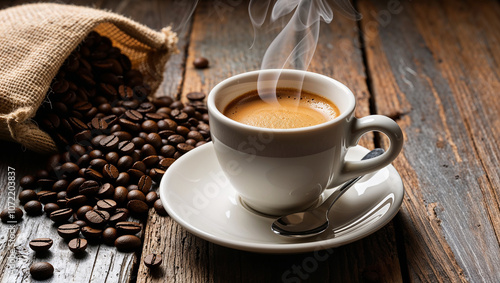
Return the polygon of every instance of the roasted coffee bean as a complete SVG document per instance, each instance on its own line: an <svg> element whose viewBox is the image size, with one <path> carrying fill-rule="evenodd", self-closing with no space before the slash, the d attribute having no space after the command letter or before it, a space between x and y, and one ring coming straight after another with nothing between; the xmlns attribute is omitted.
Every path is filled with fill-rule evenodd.
<svg viewBox="0 0 500 283"><path fill-rule="evenodd" d="M49 250L50 248L53 244L53 240L49 238L38 238L31 240L29 243L30 248L36 252L43 252Z"/></svg>
<svg viewBox="0 0 500 283"><path fill-rule="evenodd" d="M141 176L138 182L138 190L142 191L145 194L147 194L151 188L152 186L152 178L146 175L142 175L144 176Z"/></svg>
<svg viewBox="0 0 500 283"><path fill-rule="evenodd" d="M203 69L208 67L209 65L209 60L204 57L198 57L194 59L193 64L195 68L199 69Z"/></svg>
<svg viewBox="0 0 500 283"><path fill-rule="evenodd" d="M91 159L103 159L104 157L104 153L100 150L96 149L89 151L89 157L90 155ZM105 138L104 136L103 138Z"/></svg>
<svg viewBox="0 0 500 283"><path fill-rule="evenodd" d="M115 246L119 251L124 252L132 252L141 248L142 244L142 243L139 237L132 235L125 235L118 237L115 241Z"/></svg>
<svg viewBox="0 0 500 283"><path fill-rule="evenodd" d="M180 113L179 114L174 116L174 120L178 123L184 123L188 121L189 117L187 113L182 112Z"/></svg>
<svg viewBox="0 0 500 283"><path fill-rule="evenodd" d="M97 130L102 131L104 132L108 127L108 123L103 119L98 118L94 118L91 120L91 124L92 128Z"/></svg>
<svg viewBox="0 0 500 283"><path fill-rule="evenodd" d="M48 191L41 191L37 194L38 196L38 200L42 203L56 202L57 200L57 194L56 192Z"/></svg>
<svg viewBox="0 0 500 283"><path fill-rule="evenodd" d="M124 187L123 186L119 186L115 188L114 196L113 199L119 204L124 204L127 199L128 190Z"/></svg>
<svg viewBox="0 0 500 283"><path fill-rule="evenodd" d="M146 157L141 161L149 168L154 167L158 164L159 158L157 155L151 155Z"/></svg>
<svg viewBox="0 0 500 283"><path fill-rule="evenodd" d="M144 144L144 145L141 149L141 156L145 157L148 156L152 155L156 155L156 151L155 147L150 144ZM161 143L161 138L160 141Z"/></svg>
<svg viewBox="0 0 500 283"><path fill-rule="evenodd" d="M97 205L98 209L103 210L110 212L114 211L116 209L117 205L116 201L115 201L111 199L101 199L103 200L99 200L96 205Z"/></svg>
<svg viewBox="0 0 500 283"><path fill-rule="evenodd" d="M157 214L161 216L168 216L168 214L163 205L163 204L160 199L157 199L154 204L154 208Z"/></svg>
<svg viewBox="0 0 500 283"><path fill-rule="evenodd" d="M142 148L144 146L145 142L145 140L143 138L139 137L136 137L132 138L131 142L134 143L136 149L137 148Z"/></svg>
<svg viewBox="0 0 500 283"><path fill-rule="evenodd" d="M141 128L139 124L135 122L122 118L119 119L119 124L120 124L122 128L128 130L132 132L136 132L140 130L140 128Z"/></svg>
<svg viewBox="0 0 500 283"><path fill-rule="evenodd" d="M140 171L144 173L146 172L147 168L146 164L145 163L141 161L139 161L135 162L132 166L132 169L135 169Z"/></svg>
<svg viewBox="0 0 500 283"><path fill-rule="evenodd" d="M80 220L82 220L86 221L85 215L88 211L93 210L93 207L89 205L82 205L76 212L77 218Z"/></svg>
<svg viewBox="0 0 500 283"><path fill-rule="evenodd" d="M80 232L80 226L76 224L72 223L68 224L64 224L58 227L57 231L60 236L65 239L71 239L77 237Z"/></svg>
<svg viewBox="0 0 500 283"><path fill-rule="evenodd" d="M21 204L24 204L29 201L38 199L37 193L34 191L30 189L27 189L20 192L18 197Z"/></svg>
<svg viewBox="0 0 500 283"><path fill-rule="evenodd" d="M186 95L186 97L191 101L201 101L205 99L206 95L204 93L200 92L191 92Z"/></svg>
<svg viewBox="0 0 500 283"><path fill-rule="evenodd" d="M99 141L100 146L105 149L108 150L112 150L117 147L119 142L119 138L117 136L113 135L110 135L103 138Z"/></svg>
<svg viewBox="0 0 500 283"><path fill-rule="evenodd" d="M0 217L3 223L14 224L20 222L22 219L24 213L23 212L20 208L16 207L13 210L5 209L0 213Z"/></svg>
<svg viewBox="0 0 500 283"><path fill-rule="evenodd" d="M100 188L99 183L93 180L88 180L81 184L80 188L79 189L79 193L83 195L92 195L96 194L99 190ZM88 169L91 170L93 169Z"/></svg>
<svg viewBox="0 0 500 283"><path fill-rule="evenodd" d="M101 185L98 192L97 191L97 196L100 198L109 198L113 197L114 193L114 186L109 183L104 183L106 184Z"/></svg>
<svg viewBox="0 0 500 283"><path fill-rule="evenodd" d="M46 262L39 262L32 264L30 268L30 273L33 279L38 280L44 280L49 278L53 276L54 268L50 263Z"/></svg>
<svg viewBox="0 0 500 283"><path fill-rule="evenodd" d="M117 165L118 168L123 171L128 169L132 167L133 163L134 162L132 157L127 155L125 156L123 156L118 160Z"/></svg>
<svg viewBox="0 0 500 283"><path fill-rule="evenodd" d="M160 135L156 133L149 133L145 139L146 143L150 144L151 145L155 148L157 148L161 147L162 144Z"/></svg>
<svg viewBox="0 0 500 283"><path fill-rule="evenodd" d="M197 141L203 141L204 139L203 135L201 135L201 133L197 131L191 131L185 136L189 139L193 139Z"/></svg>
<svg viewBox="0 0 500 283"><path fill-rule="evenodd" d="M141 121L143 119L143 115L139 112L135 110L127 110L125 113L125 117L129 120L135 122Z"/></svg>
<svg viewBox="0 0 500 283"><path fill-rule="evenodd" d="M119 222L126 221L129 216L129 210L125 208L117 208L112 216L110 216L109 223L112 226Z"/></svg>
<svg viewBox="0 0 500 283"><path fill-rule="evenodd" d="M92 169L97 170L102 170L105 165L108 164L106 160L101 158L98 158L91 160L89 164Z"/></svg>
<svg viewBox="0 0 500 283"><path fill-rule="evenodd" d="M53 191L56 192L64 191L66 190L68 185L68 181L64 179L60 179L55 182L52 188Z"/></svg>
<svg viewBox="0 0 500 283"><path fill-rule="evenodd" d="M102 118L108 125L108 127L114 125L118 121L118 117L116 115L112 114L110 115L108 115Z"/></svg>
<svg viewBox="0 0 500 283"><path fill-rule="evenodd" d="M101 227L105 225L109 219L110 215L107 211L103 210L95 209L94 210L88 211L85 215L85 217L90 226L97 227Z"/></svg>
<svg viewBox="0 0 500 283"><path fill-rule="evenodd" d="M149 208L145 201L139 200L129 200L127 204L127 208L133 213L140 215L146 214L148 212Z"/></svg>
<svg viewBox="0 0 500 283"><path fill-rule="evenodd" d="M76 209L87 203L88 198L84 195L78 195L71 198L67 199L66 206L70 208L74 208Z"/></svg>
<svg viewBox="0 0 500 283"><path fill-rule="evenodd" d="M77 102L77 103L73 105L73 109L78 111L83 112L89 111L92 107L92 104L86 101L80 101L82 102Z"/></svg>
<svg viewBox="0 0 500 283"><path fill-rule="evenodd" d="M176 148L174 146L170 145L163 145L160 150L160 154L165 157L171 157L175 154L176 150Z"/></svg>
<svg viewBox="0 0 500 283"><path fill-rule="evenodd" d="M156 121L158 121L164 119L164 115L163 115L159 113L146 113L145 115L147 119L151 120ZM155 123L156 127L156 131L158 130L158 126L157 126L156 122ZM147 129L142 128L145 130ZM144 123L143 124L144 126Z"/></svg>
<svg viewBox="0 0 500 283"><path fill-rule="evenodd" d="M115 180L117 177L118 179L119 172L117 168L114 165L110 164L105 164L103 170L103 177L109 180Z"/></svg>
<svg viewBox="0 0 500 283"><path fill-rule="evenodd" d="M190 129L184 126L179 125L178 127L177 125L176 132L179 134L185 137L190 131Z"/></svg>
<svg viewBox="0 0 500 283"><path fill-rule="evenodd" d="M162 260L161 255L153 254L148 254L144 259L144 264L149 268L156 268L160 266L162 262Z"/></svg>
<svg viewBox="0 0 500 283"><path fill-rule="evenodd" d="M83 220L79 220L81 219L74 221L73 224L76 224L80 226L81 227L87 226L88 224Z"/></svg>
<svg viewBox="0 0 500 283"><path fill-rule="evenodd" d="M87 167L90 163L91 159L89 155L90 154L84 154L77 160L76 164L81 168Z"/></svg>
<svg viewBox="0 0 500 283"><path fill-rule="evenodd" d="M83 122L79 119L75 117L70 117L68 120L68 121L72 127L72 128L76 130L76 132L80 132L84 130L89 130L88 126Z"/></svg>
<svg viewBox="0 0 500 283"><path fill-rule="evenodd" d="M121 98L124 99L129 99L133 98L133 89L129 87L124 85L120 85L118 88L118 92Z"/></svg>
<svg viewBox="0 0 500 283"><path fill-rule="evenodd" d="M68 197L69 196L74 196L78 194L79 192L79 190L80 186L87 180L84 178L79 177L75 179L68 185L67 190Z"/></svg>
<svg viewBox="0 0 500 283"><path fill-rule="evenodd" d="M159 183L165 172L166 171L158 168L152 168L149 173L149 175L152 179L154 181L157 183Z"/></svg>
<svg viewBox="0 0 500 283"><path fill-rule="evenodd" d="M100 239L101 237L102 231L101 229L93 228L89 226L83 226L85 227L81 227L81 232L84 237L90 241L96 241Z"/></svg>
<svg viewBox="0 0 500 283"><path fill-rule="evenodd" d="M67 191L61 191L57 193L57 198L58 200L62 199L66 199L67 197Z"/></svg>
<svg viewBox="0 0 500 283"><path fill-rule="evenodd" d="M144 201L145 203L146 199L145 194L141 191L137 189L132 189L134 190L129 190L129 191L127 195L127 200L137 200Z"/></svg>
<svg viewBox="0 0 500 283"><path fill-rule="evenodd" d="M108 152L105 156L105 160L109 163L115 165L116 165L120 157L118 153L114 152Z"/></svg>
<svg viewBox="0 0 500 283"><path fill-rule="evenodd" d="M35 216L43 214L42 213L42 211L43 207L41 202L37 200L31 200L24 205L24 210L26 211L27 215Z"/></svg>
<svg viewBox="0 0 500 283"><path fill-rule="evenodd" d="M167 139L169 143L170 144L175 146L181 143L183 143L185 142L185 138L183 136L176 134L168 137Z"/></svg>
<svg viewBox="0 0 500 283"><path fill-rule="evenodd" d="M124 172L120 172L117 179L115 180L115 184L118 186L123 186L129 183L130 181L130 177L128 173Z"/></svg>
<svg viewBox="0 0 500 283"><path fill-rule="evenodd" d="M121 141L118 146L118 150L123 154L127 154L127 155L131 153L135 150L135 145L133 142L126 140L125 141Z"/></svg>
<svg viewBox="0 0 500 283"><path fill-rule="evenodd" d="M113 227L108 227L102 231L102 238L105 244L111 246L113 246L115 241L118 236L118 234L117 230Z"/></svg>
<svg viewBox="0 0 500 283"><path fill-rule="evenodd" d="M190 145L186 143L181 143L177 145L177 148L179 152L184 154L185 153L186 153L191 150L194 149L194 146Z"/></svg>
<svg viewBox="0 0 500 283"><path fill-rule="evenodd" d="M119 234L124 235L124 234L129 235L133 235L138 233L141 231L142 227L140 223L128 221L124 221L126 222L119 222L115 224L115 227Z"/></svg>
<svg viewBox="0 0 500 283"><path fill-rule="evenodd" d="M32 189L36 188L36 178L32 175L26 175L20 179L20 186L24 189Z"/></svg>
<svg viewBox="0 0 500 283"><path fill-rule="evenodd" d="M133 180L140 180L138 179L144 175L144 172L141 171L136 169L130 169L128 170L127 171L127 172Z"/></svg>
<svg viewBox="0 0 500 283"><path fill-rule="evenodd" d="M50 216L51 213L57 210L61 209L61 207L56 203L48 203L44 205L43 209L47 216Z"/></svg>
<svg viewBox="0 0 500 283"><path fill-rule="evenodd" d="M130 184L127 188L127 189L129 192L133 190L137 190L137 191L139 190L137 185L133 184Z"/></svg>
<svg viewBox="0 0 500 283"><path fill-rule="evenodd" d="M74 253L80 253L84 251L87 247L87 240L82 238L75 238L70 241L69 240L68 246L70 250Z"/></svg>
<svg viewBox="0 0 500 283"><path fill-rule="evenodd" d="M50 212L50 219L55 222L57 223L67 221L73 214L73 210L70 208L64 208L52 212L51 214Z"/></svg>
<svg viewBox="0 0 500 283"><path fill-rule="evenodd" d="M157 192L151 191L145 195L145 200L149 207L153 207L153 206L155 202L158 198Z"/></svg>
<svg viewBox="0 0 500 283"><path fill-rule="evenodd" d="M175 131L178 125L174 120L170 119L163 119L165 120L158 121L157 124L159 128L160 131L166 130Z"/></svg>
<svg viewBox="0 0 500 283"><path fill-rule="evenodd" d="M89 179L100 181L105 177L99 172L98 171L91 168L88 168L84 170L84 176Z"/></svg>
<svg viewBox="0 0 500 283"><path fill-rule="evenodd" d="M156 98L153 102L153 104L158 107L169 107L173 101L172 97L166 96Z"/></svg>

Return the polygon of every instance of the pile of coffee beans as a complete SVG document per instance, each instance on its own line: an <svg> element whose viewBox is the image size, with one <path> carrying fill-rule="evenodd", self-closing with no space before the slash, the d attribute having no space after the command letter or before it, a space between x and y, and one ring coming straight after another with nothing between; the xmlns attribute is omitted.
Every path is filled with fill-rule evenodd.
<svg viewBox="0 0 500 283"><path fill-rule="evenodd" d="M87 242L113 244L119 251L132 252L142 247L140 236L142 228L141 222L153 206L160 216L166 213L154 189L154 183L158 183L164 173L179 157L196 147L210 141L210 127L203 93L194 92L187 95L189 102L185 103L166 97L149 100L151 89L144 81L142 73L134 69L128 57L112 44L111 40L92 31L67 59L54 79L45 100L34 119L42 129L49 133L56 143L60 151L49 158L46 167L31 175L24 176L19 182L23 190L19 195L19 200L27 215L39 215L45 213L57 225L59 235L69 242L69 250L76 252L84 252ZM24 213L17 208L13 216L6 212L2 212L2 221L13 220L19 221ZM34 250L50 247L52 240L44 239L31 244Z"/></svg>

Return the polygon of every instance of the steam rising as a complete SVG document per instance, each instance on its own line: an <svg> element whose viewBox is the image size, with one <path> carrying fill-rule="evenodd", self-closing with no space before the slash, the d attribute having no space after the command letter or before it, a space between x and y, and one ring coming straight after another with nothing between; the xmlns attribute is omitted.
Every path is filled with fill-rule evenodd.
<svg viewBox="0 0 500 283"><path fill-rule="evenodd" d="M286 25L269 46L262 60L261 69L279 69L290 68L302 70L306 70L310 63L315 52L319 34L320 26L320 22L330 23L333 18L333 12L326 0L277 0L272 8L269 20L272 24L286 16L291 17ZM249 7L249 15L255 30L263 26L270 8L272 0L265 1L257 0L251 0ZM260 75L258 85L259 94L263 94L265 90L262 81L274 81L276 86L279 75L266 76ZM270 101L268 97L264 98L268 102L276 101L275 95Z"/></svg>

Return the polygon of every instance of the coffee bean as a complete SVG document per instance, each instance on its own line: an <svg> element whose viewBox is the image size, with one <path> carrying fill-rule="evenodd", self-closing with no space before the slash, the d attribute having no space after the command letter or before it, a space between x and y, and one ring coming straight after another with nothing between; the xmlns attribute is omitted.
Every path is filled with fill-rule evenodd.
<svg viewBox="0 0 500 283"><path fill-rule="evenodd" d="M139 161L135 162L132 166L132 169L135 169L140 171L144 173L146 172L147 168L146 164L145 163L141 161Z"/></svg>
<svg viewBox="0 0 500 283"><path fill-rule="evenodd" d="M117 209L116 209L114 214L110 217L109 224L113 226L117 223L120 222L127 220L127 219L129 216L129 210L125 208L119 208Z"/></svg>
<svg viewBox="0 0 500 283"><path fill-rule="evenodd" d="M149 168L154 167L158 164L159 158L157 155L151 155L146 157L141 161Z"/></svg>
<svg viewBox="0 0 500 283"><path fill-rule="evenodd" d="M156 122L152 120L145 120L141 125L142 130L152 133L153 131L154 133L158 132L158 126ZM147 114L146 115L147 118L149 113ZM161 120L161 117L160 118Z"/></svg>
<svg viewBox="0 0 500 283"><path fill-rule="evenodd" d="M149 173L149 176L157 183L159 183L160 182L162 177L165 172L166 171L158 168L152 168Z"/></svg>
<svg viewBox="0 0 500 283"><path fill-rule="evenodd" d="M88 126L83 122L79 119L75 117L70 117L68 120L69 123L72 127L74 129L78 132L80 132L84 130L89 130Z"/></svg>
<svg viewBox="0 0 500 283"><path fill-rule="evenodd" d="M145 195L145 200L149 207L153 207L154 203L158 198L157 192L151 191Z"/></svg>
<svg viewBox="0 0 500 283"><path fill-rule="evenodd" d="M130 182L130 178L129 174L125 172L121 172L118 177L115 181L115 184L118 186L123 186L129 183Z"/></svg>
<svg viewBox="0 0 500 283"><path fill-rule="evenodd" d="M133 159L131 156L125 155L127 156L123 156L118 160L117 165L118 168L123 171L124 170L128 170L133 164Z"/></svg>
<svg viewBox="0 0 500 283"><path fill-rule="evenodd" d="M144 145L141 149L141 155L145 157L148 156L152 155L156 155L157 153L155 147L150 144L146 143L148 144L144 144ZM160 138L160 142L161 144L161 140Z"/></svg>
<svg viewBox="0 0 500 283"><path fill-rule="evenodd" d="M36 178L32 175L26 175L20 179L20 186L24 189L35 189L36 187Z"/></svg>
<svg viewBox="0 0 500 283"><path fill-rule="evenodd" d="M145 139L146 143L150 144L151 145L155 148L159 148L162 144L160 135L156 133L149 133Z"/></svg>
<svg viewBox="0 0 500 283"><path fill-rule="evenodd" d="M88 199L85 195L78 195L71 198L67 199L66 206L70 208L75 208L75 209L80 207L86 203Z"/></svg>
<svg viewBox="0 0 500 283"><path fill-rule="evenodd" d="M79 192L79 190L80 186L87 180L84 178L79 177L70 182L66 190L69 197L70 196L74 196L78 194Z"/></svg>
<svg viewBox="0 0 500 283"><path fill-rule="evenodd" d="M128 194L127 195L127 200L135 200L146 201L146 199L145 194L141 191L137 189L132 189L134 190L129 190Z"/></svg>
<svg viewBox="0 0 500 283"><path fill-rule="evenodd" d="M43 209L47 216L50 216L51 213L57 210L61 209L61 207L56 203L48 203L44 205Z"/></svg>
<svg viewBox="0 0 500 283"><path fill-rule="evenodd" d="M125 113L125 117L131 121L133 122L137 122L142 120L143 119L143 115L139 112L135 110L127 110Z"/></svg>
<svg viewBox="0 0 500 283"><path fill-rule="evenodd" d="M181 143L177 145L177 147L178 151L182 153L186 153L191 150L194 149L194 146L190 145L186 143Z"/></svg>
<svg viewBox="0 0 500 283"><path fill-rule="evenodd" d="M149 268L156 268L160 266L162 262L162 259L160 255L154 254L148 254L144 259L144 264Z"/></svg>
<svg viewBox="0 0 500 283"><path fill-rule="evenodd" d="M164 115L163 115L159 113L146 113L145 115L147 119L155 121L158 121L164 119ZM156 128L156 132L158 129L157 122L156 124L155 122ZM145 131L144 127L143 125L143 128Z"/></svg>
<svg viewBox="0 0 500 283"><path fill-rule="evenodd" d="M170 145L163 145L160 150L160 154L165 157L172 157L176 151L176 148L174 146Z"/></svg>
<svg viewBox="0 0 500 283"><path fill-rule="evenodd" d="M137 180L144 175L144 172L140 171L136 169L130 169L128 170L127 171L127 172L133 180Z"/></svg>
<svg viewBox="0 0 500 283"><path fill-rule="evenodd" d="M93 128L97 130L102 131L104 132L108 127L108 123L103 119L98 118L94 118L91 120L91 124L92 128Z"/></svg>
<svg viewBox="0 0 500 283"><path fill-rule="evenodd" d="M99 181L103 179L104 177L101 173L96 170L95 170L91 168L88 168L84 170L84 175L86 178Z"/></svg>
<svg viewBox="0 0 500 283"><path fill-rule="evenodd" d="M32 200L36 200L38 197L35 191L34 191L30 189L27 189L20 192L18 197L21 204L24 204Z"/></svg>
<svg viewBox="0 0 500 283"><path fill-rule="evenodd" d="M138 182L138 190L142 191L145 194L147 194L151 188L152 186L152 178L146 175L142 175L144 176L141 176Z"/></svg>
<svg viewBox="0 0 500 283"><path fill-rule="evenodd" d="M56 181L51 189L55 192L65 191L67 188L68 184L69 184L67 180L63 179L59 179L61 180Z"/></svg>
<svg viewBox="0 0 500 283"><path fill-rule="evenodd" d="M132 235L125 235L118 237L115 241L115 246L119 251L124 252L132 252L141 248L142 247L142 243L139 237Z"/></svg>
<svg viewBox="0 0 500 283"><path fill-rule="evenodd" d="M54 268L50 263L46 262L39 262L32 264L30 268L30 273L33 279L38 280L44 280L49 278L53 276Z"/></svg>
<svg viewBox="0 0 500 283"><path fill-rule="evenodd" d="M80 232L80 226L76 224L72 223L68 224L64 224L58 227L57 231L60 236L65 239L71 239L77 237Z"/></svg>
<svg viewBox="0 0 500 283"><path fill-rule="evenodd" d="M84 237L90 241L96 241L100 239L103 231L100 229L94 228L89 226L85 226L81 228L81 232Z"/></svg>
<svg viewBox="0 0 500 283"><path fill-rule="evenodd" d="M186 97L191 101L201 101L205 99L206 95L204 93L200 92L191 92L186 95Z"/></svg>
<svg viewBox="0 0 500 283"><path fill-rule="evenodd" d="M50 219L55 222L57 223L61 222L66 221L72 216L73 212L74 211L70 208L64 208L52 212L51 214L50 212Z"/></svg>
<svg viewBox="0 0 500 283"><path fill-rule="evenodd" d="M117 205L117 204L114 200L110 199L101 199L103 200L99 200L96 205L97 205L98 209L103 210L110 212L114 211L116 209Z"/></svg>
<svg viewBox="0 0 500 283"><path fill-rule="evenodd" d="M81 227L87 226L87 223L83 220L77 220L72 223L75 224Z"/></svg>
<svg viewBox="0 0 500 283"><path fill-rule="evenodd" d="M49 238L38 238L31 240L29 243L30 248L36 252L43 252L49 250L50 248L53 244L53 240Z"/></svg>
<svg viewBox="0 0 500 283"><path fill-rule="evenodd" d="M37 180L37 185L43 190L50 190L55 182L55 180L47 178L41 178Z"/></svg>
<svg viewBox="0 0 500 283"><path fill-rule="evenodd" d="M109 219L110 215L107 211L103 210L94 210L96 209L89 211L85 214L85 217L90 226L97 227L101 227L105 225Z"/></svg>
<svg viewBox="0 0 500 283"><path fill-rule="evenodd" d="M110 135L103 138L99 141L99 145L103 148L107 150L111 150L117 147L119 142L119 138L117 136L113 135Z"/></svg>
<svg viewBox="0 0 500 283"><path fill-rule="evenodd" d="M108 164L107 161L101 158L98 158L91 160L89 164L92 169L97 170L102 170L105 165Z"/></svg>
<svg viewBox="0 0 500 283"><path fill-rule="evenodd" d="M103 177L109 180L113 180L119 177L119 172L117 168L114 165L110 164L105 164L103 170Z"/></svg>
<svg viewBox="0 0 500 283"><path fill-rule="evenodd" d="M183 136L176 134L168 137L167 139L169 143L170 144L176 146L178 144L183 143L185 142L185 138Z"/></svg>
<svg viewBox="0 0 500 283"><path fill-rule="evenodd" d="M57 194L56 192L48 191L41 191L37 194L38 196L38 200L42 203L56 202L57 200Z"/></svg>
<svg viewBox="0 0 500 283"><path fill-rule="evenodd" d="M126 140L127 141L121 141L118 146L119 151L123 154L127 154L127 155L133 152L135 148L135 144L130 141Z"/></svg>
<svg viewBox="0 0 500 283"><path fill-rule="evenodd" d="M136 132L140 130L140 126L138 123L122 118L119 119L119 124L121 125L123 129L126 129L132 132Z"/></svg>
<svg viewBox="0 0 500 283"><path fill-rule="evenodd" d="M80 253L84 251L87 247L87 241L86 239L78 238L73 238L68 244L69 249L74 253Z"/></svg>
<svg viewBox="0 0 500 283"><path fill-rule="evenodd" d="M124 221L126 222L119 222L115 224L115 227L118 232L119 233L123 235L125 234L128 235L133 235L138 233L141 231L142 227L140 223L128 221Z"/></svg>
<svg viewBox="0 0 500 283"><path fill-rule="evenodd" d="M157 214L161 216L168 216L168 214L163 205L163 204L160 199L157 199L154 204L154 208Z"/></svg>
<svg viewBox="0 0 500 283"><path fill-rule="evenodd" d="M114 194L115 189L114 188L110 183L106 183L102 185L101 185L98 192L97 191L97 196L100 198L112 198Z"/></svg>
<svg viewBox="0 0 500 283"><path fill-rule="evenodd" d="M85 215L88 211L93 210L93 207L89 205L84 205L80 207L79 207L77 211L76 212L77 218L80 220L86 220Z"/></svg>
<svg viewBox="0 0 500 283"><path fill-rule="evenodd" d="M124 204L127 199L128 190L124 187L123 186L119 186L115 188L114 196L113 199L119 204Z"/></svg>
<svg viewBox="0 0 500 283"><path fill-rule="evenodd" d="M208 67L209 65L209 60L204 57L198 57L194 59L193 64L195 68L199 69L203 69Z"/></svg>
<svg viewBox="0 0 500 283"><path fill-rule="evenodd" d="M116 165L120 157L118 153L114 152L108 152L105 156L105 160L109 163L115 165Z"/></svg>
<svg viewBox="0 0 500 283"><path fill-rule="evenodd" d="M100 188L99 183L93 180L90 180L83 183L82 183L79 189L79 193L85 195L92 195L96 194L99 190Z"/></svg>
<svg viewBox="0 0 500 283"><path fill-rule="evenodd" d="M116 229L113 227L107 227L107 228L103 230L102 235L103 240L105 244L112 246L113 246L115 241L118 236L118 234L117 229Z"/></svg>
<svg viewBox="0 0 500 283"><path fill-rule="evenodd" d="M31 200L24 205L24 209L28 215L34 216L42 214L42 210L43 208L41 202L37 200Z"/></svg>
<svg viewBox="0 0 500 283"><path fill-rule="evenodd" d="M127 204L127 208L132 212L136 214L142 215L147 213L149 209L148 205L143 201L141 200L129 200Z"/></svg>
<svg viewBox="0 0 500 283"><path fill-rule="evenodd" d="M124 99L130 99L134 96L132 88L129 87L124 85L120 85L118 88L118 92L121 98Z"/></svg>

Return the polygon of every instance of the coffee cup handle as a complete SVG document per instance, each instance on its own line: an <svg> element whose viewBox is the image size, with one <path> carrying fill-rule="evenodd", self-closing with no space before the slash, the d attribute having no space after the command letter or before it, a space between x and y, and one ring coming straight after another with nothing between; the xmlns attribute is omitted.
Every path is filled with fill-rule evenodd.
<svg viewBox="0 0 500 283"><path fill-rule="evenodd" d="M354 120L351 131L350 144L347 146L356 146L361 136L367 132L374 131L382 132L384 134L389 138L390 145L386 152L379 156L371 159L360 161L344 161L344 165L340 175L344 181L381 169L391 163L398 155L402 149L404 139L402 131L398 124L393 120L388 117L380 115L372 115Z"/></svg>

